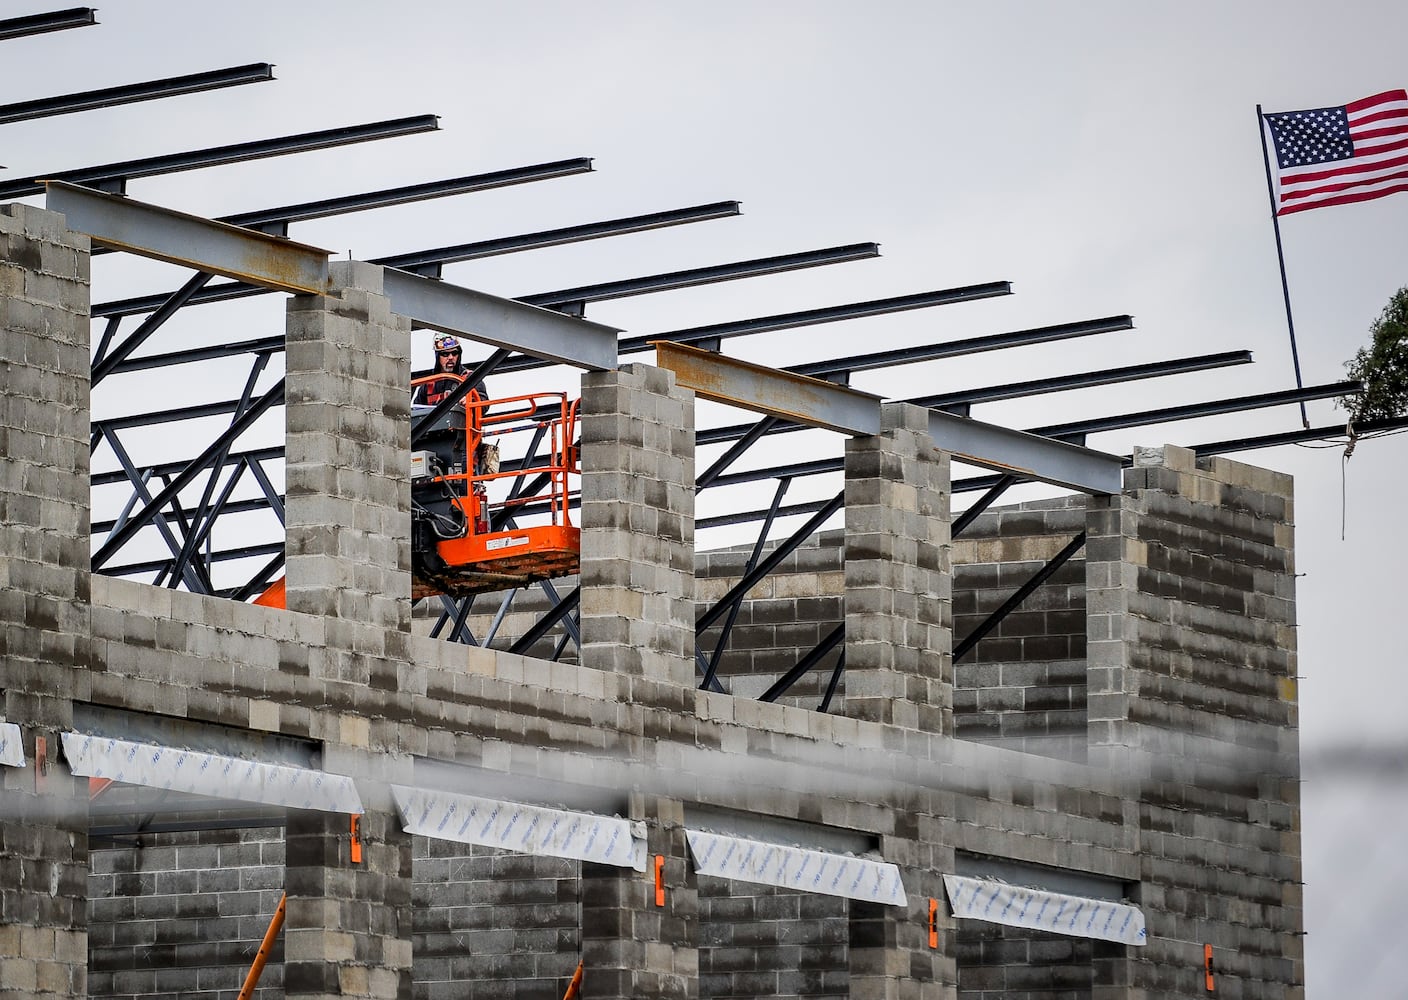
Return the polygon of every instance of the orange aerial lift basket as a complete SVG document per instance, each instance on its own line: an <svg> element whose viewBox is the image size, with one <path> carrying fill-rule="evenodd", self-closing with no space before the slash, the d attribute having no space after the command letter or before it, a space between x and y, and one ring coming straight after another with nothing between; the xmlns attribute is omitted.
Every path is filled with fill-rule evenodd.
<svg viewBox="0 0 1408 1000"><path fill-rule="evenodd" d="M456 597L523 586L535 581L577 573L580 562L580 529L571 523L570 499L578 487L580 472L576 441L578 400L569 400L564 393L551 392L487 399L472 390L462 403L427 430L411 457L413 598L442 594ZM501 445L524 455L514 469L500 470ZM448 377L441 375L414 380L413 386Z"/></svg>

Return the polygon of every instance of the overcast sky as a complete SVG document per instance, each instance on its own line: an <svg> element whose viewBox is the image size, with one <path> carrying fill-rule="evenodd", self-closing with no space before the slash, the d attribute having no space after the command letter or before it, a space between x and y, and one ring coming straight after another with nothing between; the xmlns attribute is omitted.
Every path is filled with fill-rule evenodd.
<svg viewBox="0 0 1408 1000"><path fill-rule="evenodd" d="M868 3L585 3L370 2L195 4L163 0L112 0L99 10L100 26L3 43L9 102L259 61L275 62L277 82L4 127L0 145L3 178L416 114L440 114L439 133L133 182L131 196L209 216L582 155L596 158L594 174L299 225L293 237L360 259L727 199L743 202L743 217L447 267L449 281L509 295L863 241L881 243L881 259L595 305L588 315L636 334L995 280L1011 280L1015 294L1005 298L728 342L729 354L777 365L1130 312L1136 331L857 375L855 386L893 398L1241 348L1254 351L1253 366L977 407L974 416L1017 427L1279 390L1293 385L1256 113L1336 105L1407 84L1408 7L1357 0L1326 8L1303 2ZM1342 477L1341 450L1286 447L1237 457L1296 475L1303 745L1307 756L1305 836L1309 995L1403 996L1408 959L1367 928L1405 925L1405 869L1386 818L1408 811L1403 775L1406 680L1396 628L1403 608L1402 437L1362 442ZM1283 235L1306 384L1335 382L1393 290L1407 283L1408 194L1284 219ZM1297 409L1288 407L1093 436L1090 446L1124 454L1134 445L1189 444L1297 428ZM188 310L157 348L278 332L282 306L273 299L243 308ZM95 301L176 286L175 273L110 257L94 262ZM1333 745L1397 763L1388 773L1314 764ZM218 391L189 379L163 388L177 402ZM146 383L133 382L115 412L146 408ZM1345 415L1327 402L1311 404L1312 424L1331 424ZM757 462L791 459L796 442L760 451ZM815 436L816 455L840 454L839 437ZM3 2L0 17L50 8ZM416 363L429 361L428 336L418 335ZM835 484L798 487L829 496Z"/></svg>

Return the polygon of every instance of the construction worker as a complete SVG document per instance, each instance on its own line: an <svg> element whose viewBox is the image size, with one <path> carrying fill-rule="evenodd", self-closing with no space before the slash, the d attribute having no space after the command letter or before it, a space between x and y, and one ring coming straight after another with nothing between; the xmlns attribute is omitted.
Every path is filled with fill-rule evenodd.
<svg viewBox="0 0 1408 1000"><path fill-rule="evenodd" d="M466 374L462 361L462 349L459 341L452 335L440 335L435 338L434 343L436 361L434 375L455 375L462 376ZM412 400L413 404L435 405L459 385L459 379L443 378L438 377L416 386Z"/></svg>

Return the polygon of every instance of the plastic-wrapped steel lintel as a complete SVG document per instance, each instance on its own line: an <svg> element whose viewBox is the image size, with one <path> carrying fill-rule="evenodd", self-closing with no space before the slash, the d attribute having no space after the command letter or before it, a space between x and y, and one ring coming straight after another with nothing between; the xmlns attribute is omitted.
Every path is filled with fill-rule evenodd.
<svg viewBox="0 0 1408 1000"><path fill-rule="evenodd" d="M1005 882L945 874L944 880L954 916L1075 936L1142 946L1147 943L1145 921L1142 912L1135 906L1125 903L1011 885Z"/></svg>
<svg viewBox="0 0 1408 1000"><path fill-rule="evenodd" d="M778 844L719 833L686 829L686 835L697 873L897 906L908 905L898 867L890 863L849 855Z"/></svg>
<svg viewBox="0 0 1408 1000"><path fill-rule="evenodd" d="M587 861L646 871L647 863L646 840L635 835L629 820L409 786L391 785L393 796L406 832L442 840L485 846L519 853Z"/></svg>
<svg viewBox="0 0 1408 1000"><path fill-rule="evenodd" d="M62 733L64 754L74 775L104 778L119 782L252 803L331 812L362 814L361 800L351 777L295 766L265 763L248 759L72 732Z"/></svg>
<svg viewBox="0 0 1408 1000"><path fill-rule="evenodd" d="M0 765L4 765L16 767L24 767L26 763L24 755L21 730L17 724L13 723L0 722Z"/></svg>

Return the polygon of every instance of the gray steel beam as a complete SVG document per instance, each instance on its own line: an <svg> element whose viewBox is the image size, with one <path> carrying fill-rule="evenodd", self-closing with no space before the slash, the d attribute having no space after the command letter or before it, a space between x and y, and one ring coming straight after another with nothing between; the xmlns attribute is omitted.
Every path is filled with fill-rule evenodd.
<svg viewBox="0 0 1408 1000"><path fill-rule="evenodd" d="M656 344L658 366L675 371L677 384L694 390L698 396L779 418L856 435L879 433L881 397L843 387L836 384L734 359L690 346L661 341Z"/></svg>
<svg viewBox="0 0 1408 1000"><path fill-rule="evenodd" d="M46 208L63 213L70 229L88 234L95 242L203 271L241 279L261 286L285 291L321 294L327 292L329 251L59 181L46 182Z"/></svg>
<svg viewBox="0 0 1408 1000"><path fill-rule="evenodd" d="M939 411L930 411L929 430L937 446L963 462L1003 473L1008 473L1093 494L1111 494L1121 492L1123 463L1119 457L1027 433Z"/></svg>
<svg viewBox="0 0 1408 1000"><path fill-rule="evenodd" d="M414 324L589 370L606 370L616 367L618 329L470 289L388 268L383 276L383 290L393 311L411 319Z"/></svg>
<svg viewBox="0 0 1408 1000"><path fill-rule="evenodd" d="M96 24L96 9L87 7L79 7L0 20L0 40L92 25Z"/></svg>
<svg viewBox="0 0 1408 1000"><path fill-rule="evenodd" d="M126 182L131 179L240 162L249 160L438 130L438 118L432 114L361 125L345 127L121 162L97 166L50 172L38 176L0 184L0 200L26 197L43 193L45 180L59 180L89 186L103 186Z"/></svg>
<svg viewBox="0 0 1408 1000"><path fill-rule="evenodd" d="M113 87L60 96L0 105L0 124L28 120L199 92L219 88L273 80L273 66L267 62L247 65Z"/></svg>

